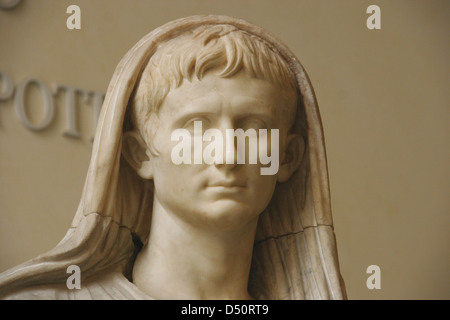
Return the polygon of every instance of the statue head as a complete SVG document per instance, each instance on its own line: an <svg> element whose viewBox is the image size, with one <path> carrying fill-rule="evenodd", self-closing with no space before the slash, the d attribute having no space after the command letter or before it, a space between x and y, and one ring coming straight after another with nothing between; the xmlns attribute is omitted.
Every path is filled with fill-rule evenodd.
<svg viewBox="0 0 450 320"><path fill-rule="evenodd" d="M303 155L303 137L291 131L297 110L298 94L293 74L278 53L265 41L233 26L224 24L211 26L203 25L183 33L159 45L141 75L130 105L132 129L124 133L122 154L141 178L153 180L157 199L191 222L208 221L209 227L222 229L237 223L244 223L260 214L267 206L271 199L277 182L285 182L298 167ZM201 136L217 130L215 135L206 139L217 143L221 150L214 150L214 164L191 160L196 154L190 151L195 135L194 128L196 123L202 127ZM181 128L194 136L188 138L188 163L178 164L173 158L177 142L172 141L173 133ZM248 145L240 149L245 155L238 161L237 152L231 152L232 159L224 159L226 146L227 130L243 133L243 143ZM272 174L262 174L261 162L249 160L250 151L257 155L264 141L271 157ZM203 141L201 155L205 153L212 143ZM233 136L231 149L237 148L237 137ZM262 138L276 142L268 145ZM277 136L270 136L274 128ZM277 151L281 147L281 160ZM214 217L215 221L209 221L209 217Z"/></svg>
<svg viewBox="0 0 450 320"><path fill-rule="evenodd" d="M92 156L81 200L71 227L60 243L52 250L7 272L0 277L0 294L12 289L50 282L65 282L67 265L75 264L79 266L84 277L92 278L109 270L120 270L130 281L136 254L148 240L154 202L173 207L174 211L190 211L189 222L216 228L234 229L248 219L258 219L248 286L253 297L267 299L340 299L346 296L340 275L331 213L325 148L319 111L311 83L299 61L285 45L265 31L242 20L221 16L194 16L171 22L153 31L136 44L119 63L109 85L97 127ZM175 164L173 154L196 161L195 141L177 148L181 140L173 139L173 130L184 129L195 138L198 127L203 136L199 141L210 141L200 147L203 152L220 137L229 137L226 129L252 129L259 134L257 141L266 140L266 145L257 144L266 155L279 151L279 162L273 171L265 161L250 162L253 143L247 144L241 164L237 151L232 155L215 144L214 152L200 153L200 164ZM185 145L192 145L194 149L188 158L184 152L191 150ZM204 213L211 210L216 213L213 218ZM187 207L184 200L194 198ZM271 174L260 174L267 168Z"/></svg>

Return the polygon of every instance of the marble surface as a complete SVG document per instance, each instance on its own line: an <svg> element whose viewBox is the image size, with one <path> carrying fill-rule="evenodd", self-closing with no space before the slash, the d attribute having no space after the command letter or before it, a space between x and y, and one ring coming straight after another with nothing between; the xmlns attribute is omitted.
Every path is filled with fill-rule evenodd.
<svg viewBox="0 0 450 320"><path fill-rule="evenodd" d="M311 83L296 56L278 40L267 32L242 20L221 16L193 16L170 22L148 34L131 49L118 65L109 86L99 119L90 165L80 203L72 224L66 235L55 248L0 275L0 297L9 299L346 299L344 283L340 274L330 204L326 157L319 111ZM226 149L236 138L224 139L240 129L247 134L256 133L248 145L240 149L237 143ZM68 289L68 265L80 266L80 289ZM184 139L174 139L174 132L182 132ZM253 151L257 162L249 160Z"/></svg>

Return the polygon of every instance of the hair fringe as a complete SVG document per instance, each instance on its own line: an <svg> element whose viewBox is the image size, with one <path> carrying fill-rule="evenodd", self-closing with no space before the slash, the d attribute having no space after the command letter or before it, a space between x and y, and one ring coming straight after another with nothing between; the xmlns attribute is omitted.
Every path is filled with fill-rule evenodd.
<svg viewBox="0 0 450 320"><path fill-rule="evenodd" d="M224 68L218 72L218 76L225 78L232 77L242 70L246 70L252 77L266 80L278 86L282 89L297 94L295 79L287 64L273 47L262 39L230 25L204 25L188 31L159 45L156 51L149 61L142 74L141 79L132 99L131 118L133 126L144 136L143 128L153 112L157 113L164 99L171 90L180 87L184 79L191 81L195 78L200 80L209 71L216 68ZM145 117L139 117L138 114L145 114Z"/></svg>

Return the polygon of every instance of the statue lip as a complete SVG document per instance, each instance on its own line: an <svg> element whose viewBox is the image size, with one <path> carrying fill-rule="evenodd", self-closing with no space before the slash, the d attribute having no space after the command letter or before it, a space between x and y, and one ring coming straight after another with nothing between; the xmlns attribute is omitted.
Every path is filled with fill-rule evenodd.
<svg viewBox="0 0 450 320"><path fill-rule="evenodd" d="M245 188L246 186L245 184L236 180L221 180L214 183L208 185L208 187L215 187L232 188Z"/></svg>

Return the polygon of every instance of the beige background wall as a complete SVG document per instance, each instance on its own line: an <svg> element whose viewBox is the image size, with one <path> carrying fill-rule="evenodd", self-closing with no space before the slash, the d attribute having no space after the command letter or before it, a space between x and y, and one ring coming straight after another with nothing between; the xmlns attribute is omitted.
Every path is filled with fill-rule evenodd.
<svg viewBox="0 0 450 320"><path fill-rule="evenodd" d="M448 32L450 28L450 4L447 0L371 1L356 0L330 1L272 0L202 0L178 1L136 0L130 1L108 0L83 1L47 0L23 0L14 10L0 10L0 71L8 74L16 86L28 77L38 78L49 87L54 83L70 85L92 91L105 92L116 64L131 46L152 29L175 18L196 14L223 14L242 18L261 26L276 35L294 51L308 72L315 88L323 120L328 154L333 213L342 271L350 299L450 299L450 202L449 198L450 74ZM70 224L78 203L88 164L94 127L92 100L77 99L80 139L64 137L66 111L64 93L55 96L55 118L47 129L36 133L25 128L15 115L12 98L0 103L0 272L50 249L62 238ZM366 29L366 9L371 3L381 7L381 30ZM66 9L72 3L81 7L81 30L68 30ZM366 268L374 264L381 267L381 290L368 290ZM43 108L37 91L31 87L28 102L30 115L39 123L41 115L33 110Z"/></svg>

